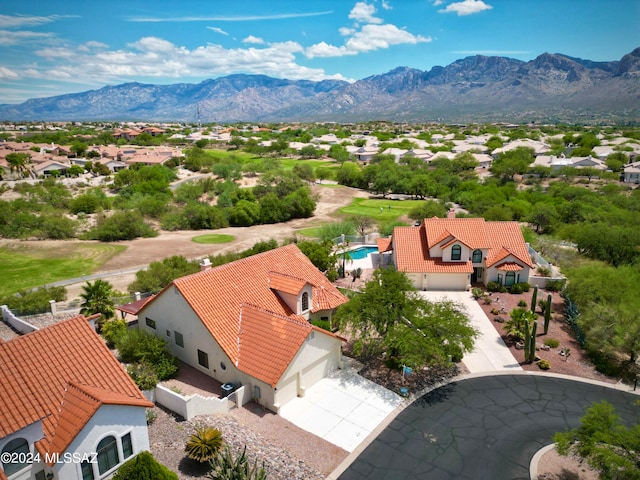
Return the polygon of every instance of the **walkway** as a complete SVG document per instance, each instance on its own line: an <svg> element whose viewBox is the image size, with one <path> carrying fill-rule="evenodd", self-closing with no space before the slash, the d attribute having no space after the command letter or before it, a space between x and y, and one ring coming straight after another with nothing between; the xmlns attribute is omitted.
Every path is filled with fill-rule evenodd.
<svg viewBox="0 0 640 480"><path fill-rule="evenodd" d="M480 333L473 352L466 354L462 360L470 373L513 371L522 371L521 367L500 336L490 320L469 292L454 292L420 291L420 295L428 300L435 301L445 298L464 305L470 318L471 323Z"/></svg>
<svg viewBox="0 0 640 480"><path fill-rule="evenodd" d="M329 477L343 480L410 479L425 478L442 480L529 479L530 460L539 449L551 443L554 433L577 427L586 409L594 403L604 400L612 404L625 423L637 423L637 395L620 391L597 382L581 382L549 375L523 374L507 374L461 379L427 393L402 411L355 460L348 457L343 465L349 465L343 473L338 470Z"/></svg>

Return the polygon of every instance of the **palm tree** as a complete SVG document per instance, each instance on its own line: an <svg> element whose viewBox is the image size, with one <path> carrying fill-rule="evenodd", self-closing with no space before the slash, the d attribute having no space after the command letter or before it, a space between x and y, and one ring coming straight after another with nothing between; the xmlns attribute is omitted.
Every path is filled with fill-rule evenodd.
<svg viewBox="0 0 640 480"><path fill-rule="evenodd" d="M84 300L81 306L80 313L92 315L98 313L102 314L104 321L115 315L115 308L113 299L114 293L113 287L109 282L99 279L92 283L88 281L83 287L84 292L79 296Z"/></svg>
<svg viewBox="0 0 640 480"><path fill-rule="evenodd" d="M11 172L17 172L21 178L28 176L35 176L32 168L30 162L31 157L29 153L22 153L14 152L6 155L6 160L9 165Z"/></svg>
<svg viewBox="0 0 640 480"><path fill-rule="evenodd" d="M218 430L212 427L198 427L195 432L190 437L185 446L185 452L187 457L198 462L203 463L208 462L215 457L222 446L222 433Z"/></svg>

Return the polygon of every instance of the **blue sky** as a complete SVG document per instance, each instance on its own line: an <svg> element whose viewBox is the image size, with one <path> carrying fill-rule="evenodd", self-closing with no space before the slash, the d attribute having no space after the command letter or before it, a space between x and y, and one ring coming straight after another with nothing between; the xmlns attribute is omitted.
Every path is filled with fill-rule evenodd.
<svg viewBox="0 0 640 480"><path fill-rule="evenodd" d="M353 81L403 66L427 70L475 54L504 56L527 61L547 51L595 61L617 60L640 45L640 0L235 0L153 0L111 0L106 2L79 0L0 0L0 103L18 103L27 99L84 91L133 81L158 84L191 83L236 73L260 74L289 79L339 79Z"/></svg>

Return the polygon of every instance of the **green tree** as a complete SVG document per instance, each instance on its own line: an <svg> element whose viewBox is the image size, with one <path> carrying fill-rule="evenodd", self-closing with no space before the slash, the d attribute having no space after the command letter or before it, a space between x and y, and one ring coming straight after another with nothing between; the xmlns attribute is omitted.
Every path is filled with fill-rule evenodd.
<svg viewBox="0 0 640 480"><path fill-rule="evenodd" d="M182 256L172 256L156 262L152 262L146 269L136 272L136 278L128 287L129 293L144 292L155 293L159 291L175 279L198 272L200 269L198 262L188 260Z"/></svg>
<svg viewBox="0 0 640 480"><path fill-rule="evenodd" d="M19 152L14 152L7 154L5 158L9 166L10 172L16 172L22 178L29 176L35 177L35 172L32 167L30 163L31 159L31 155L29 153Z"/></svg>
<svg viewBox="0 0 640 480"><path fill-rule="evenodd" d="M628 427L623 424L612 405L604 401L591 406L580 420L581 425L574 429L561 433L556 433L552 439L557 445L557 449L560 454L566 456L572 454L586 460L589 465L600 472L600 478L604 480L614 480L621 479L636 480L640 479L640 422Z"/></svg>
<svg viewBox="0 0 640 480"><path fill-rule="evenodd" d="M141 215L136 212L118 212L108 217L99 217L97 226L88 233L89 238L107 242L122 240L130 240L140 237L152 237L158 234L151 226L144 222Z"/></svg>
<svg viewBox="0 0 640 480"><path fill-rule="evenodd" d="M478 332L469 324L468 319L461 306L449 301L433 303L421 298L415 291L408 277L403 273L390 269L374 270L373 278L365 284L363 292L353 296L349 302L339 308L336 319L343 329L352 329L357 337L354 347L360 354L367 356L375 356L385 351L396 360L397 364L417 366L428 364L446 365L454 351L457 356L466 351L471 351Z"/></svg>
<svg viewBox="0 0 640 480"><path fill-rule="evenodd" d="M617 152L608 156L605 162L607 167L611 170L615 172L620 172L623 168L629 161L629 157L623 153Z"/></svg>
<svg viewBox="0 0 640 480"><path fill-rule="evenodd" d="M142 451L119 467L115 475L113 476L113 480L178 480L178 476L156 460L150 452Z"/></svg>
<svg viewBox="0 0 640 480"><path fill-rule="evenodd" d="M335 255L333 255L332 250L333 244L329 241L320 242L306 241L302 241L295 243L298 247L320 271L325 272L336 263Z"/></svg>
<svg viewBox="0 0 640 480"><path fill-rule="evenodd" d="M492 163L490 170L492 174L502 179L502 181L512 180L516 174L525 174L529 168L529 166L535 159L533 149L526 147L518 147L514 149L500 154Z"/></svg>
<svg viewBox="0 0 640 480"><path fill-rule="evenodd" d="M554 205L550 203L538 202L532 208L530 214L526 217L526 221L535 227L536 234L543 232L547 233L553 230L558 218L558 214Z"/></svg>
<svg viewBox="0 0 640 480"><path fill-rule="evenodd" d="M98 313L102 315L103 320L107 320L114 316L115 312L115 307L113 299L115 293L112 285L108 282L102 279L98 279L92 283L88 281L82 286L83 292L79 295L83 301L81 305L80 313L87 315L92 315Z"/></svg>
<svg viewBox="0 0 640 480"><path fill-rule="evenodd" d="M447 216L447 210L443 204L439 202L435 201L430 201L428 200L413 208L409 211L408 215L412 220L417 221L421 221L426 218L430 218L435 217L443 218Z"/></svg>

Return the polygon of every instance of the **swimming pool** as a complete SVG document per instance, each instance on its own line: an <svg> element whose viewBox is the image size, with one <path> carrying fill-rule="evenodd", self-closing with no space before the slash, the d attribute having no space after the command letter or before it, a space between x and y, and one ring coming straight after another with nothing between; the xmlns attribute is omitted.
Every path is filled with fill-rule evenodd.
<svg viewBox="0 0 640 480"><path fill-rule="evenodd" d="M355 260L366 259L369 254L378 252L378 248L371 246L363 246L349 251L351 259Z"/></svg>

